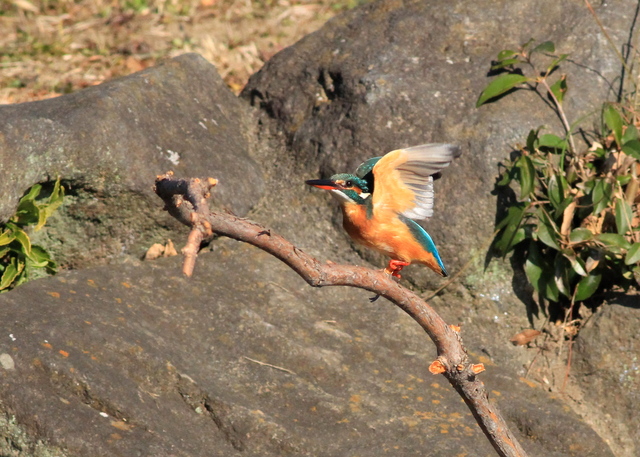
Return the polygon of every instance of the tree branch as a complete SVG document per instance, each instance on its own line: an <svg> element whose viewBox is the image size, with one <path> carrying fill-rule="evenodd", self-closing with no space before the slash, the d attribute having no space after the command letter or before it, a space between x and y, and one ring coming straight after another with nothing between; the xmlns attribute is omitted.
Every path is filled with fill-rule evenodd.
<svg viewBox="0 0 640 457"><path fill-rule="evenodd" d="M429 368L432 373L443 374L467 404L479 425L499 455L505 457L526 457L526 454L509 428L495 405L489 401L484 385L476 375L484 370L483 364L472 364L462 343L458 326L450 326L425 302L416 295L400 285L389 275L380 270L372 270L368 268L334 264L323 264L282 237L254 222L226 213L210 211L207 202L212 187L218 182L214 179L202 180L195 178L188 180L177 179L170 173L156 177L155 191L165 203L165 209L178 220L192 229L183 252L185 256L183 271L187 276L191 276L200 244L211 240L216 234L221 235L251 244L269 253L289 266L313 287L336 286L349 286L367 290L385 297L412 317L427 333L437 348L437 359Z"/></svg>

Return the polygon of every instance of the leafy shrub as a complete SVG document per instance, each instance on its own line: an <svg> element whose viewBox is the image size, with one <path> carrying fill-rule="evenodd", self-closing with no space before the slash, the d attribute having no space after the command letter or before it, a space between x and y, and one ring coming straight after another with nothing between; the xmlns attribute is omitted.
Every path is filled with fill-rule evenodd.
<svg viewBox="0 0 640 457"><path fill-rule="evenodd" d="M497 187L510 186L516 194L516 201L497 224L493 247L503 257L517 246L523 248L525 259L524 269L528 279L541 299L559 303L584 301L603 288L617 285L626 289L640 278L640 225L638 217L640 158L640 137L635 114L630 105L607 103L602 108L602 131L596 132L591 143L582 150L577 149L574 141L575 127L569 124L562 106L568 88L566 76L557 74L559 64L567 58L566 54L554 55L555 47L550 41L536 45L531 40L517 50L502 50L491 68L499 73L479 96L477 107L517 89L534 90L554 107L565 128L564 135L544 133L542 127L529 132L526 142L511 160L504 161ZM537 66L539 60L547 63L541 71Z"/></svg>
<svg viewBox="0 0 640 457"><path fill-rule="evenodd" d="M62 203L64 195L64 190L58 178L49 197L45 199L37 199L41 192L42 186L38 184L34 185L20 201L15 215L5 224L0 229L0 291L6 291L28 280L30 273L35 269L43 269L50 274L54 274L56 270L56 265L47 252L40 246L32 244L29 236L25 230L28 227L35 225L34 230L39 230L45 225L46 221Z"/></svg>

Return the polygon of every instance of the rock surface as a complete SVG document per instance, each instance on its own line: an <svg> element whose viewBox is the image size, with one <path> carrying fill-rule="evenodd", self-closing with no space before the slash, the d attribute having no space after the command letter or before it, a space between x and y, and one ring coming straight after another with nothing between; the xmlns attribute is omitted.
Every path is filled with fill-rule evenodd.
<svg viewBox="0 0 640 457"><path fill-rule="evenodd" d="M640 295L625 297L615 297L588 321L576 340L574 362L572 373L573 383L580 388L579 394L581 403L598 412L597 418L599 431L604 434L610 431L615 440L612 444L614 449L625 450L627 456L637 455L640 450L637 439L640 435L640 421L637 420L640 403Z"/></svg>
<svg viewBox="0 0 640 457"><path fill-rule="evenodd" d="M190 281L181 276L178 257L113 269L107 266L66 273L30 283L0 298L0 352L15 365L0 369L0 396L5 414L35 441L42 439L67 456L183 456L212 455L293 456L420 455L426 452L443 457L495 455L463 402L444 380L428 373L428 365L435 355L433 347L417 324L383 299L372 305L364 291L337 289L313 290L281 263L256 249L229 241L218 243L214 252L200 256L196 273ZM521 382L503 366L490 364L485 378L492 395L532 456L612 456L606 445L584 423L541 389ZM6 440L0 440L0 454L21 456L31 455L28 447L17 450L16 439L0 428Z"/></svg>
<svg viewBox="0 0 640 457"><path fill-rule="evenodd" d="M532 92L522 91L476 110L475 104L482 89L490 82L487 73L499 50L516 48L530 39L553 41L559 53L571 53L571 61L559 70L568 73L569 92L564 103L571 121L588 113L597 113L601 102L611 95L611 86L621 71L616 57L584 4L571 2L515 0L511 1L478 0L449 4L435 0L373 2L330 20L323 28L274 56L249 82L241 96L260 109L263 122L284 137L292 152L293 169L285 173L280 162L276 176L326 177L337 172L352 171L365 159L399 148L430 142L450 142L460 145L464 153L436 183L436 214L425 225L432 235L449 270L455 272L468 261L471 254L485 244L493 231L497 200L492 194L499 164L518 143L524 144L529 130L544 125L563 135L559 121L543 100ZM616 24L610 29L618 43L626 41L636 3L629 1L619 5L599 7L597 13L604 24ZM300 205L300 190L295 192L293 203L283 198L277 210L285 221ZM415 269L406 273L419 284L435 285L434 276ZM311 216L323 227L339 225L340 217L335 213ZM600 120L594 116L586 122L587 128ZM339 227L332 239L342 237ZM534 16L540 20L515 19Z"/></svg>
<svg viewBox="0 0 640 457"><path fill-rule="evenodd" d="M139 258L154 239L170 236L178 226L160 211L161 204L151 189L155 176L171 169L180 175L205 176L213 174L234 184L221 189L219 202L241 215L245 214L264 192L261 172L249 154L248 138L252 131L250 111L228 89L213 66L196 54L182 56L150 69L65 96L37 102L0 106L0 155L2 162L0 170L0 219L5 221L14 213L19 198L31 185L61 178L66 186L68 196L63 207L38 240L50 247L62 265L75 267L120 259L125 253Z"/></svg>
<svg viewBox="0 0 640 457"><path fill-rule="evenodd" d="M558 130L557 122L533 94L522 92L477 110L473 107L495 53L533 38L554 40L560 52L571 52L567 106L571 119L591 110L602 100L620 69L588 12L577 3L484 0L448 5L433 1L379 2L357 8L273 58L251 81L240 101L227 90L213 67L197 56L187 55L134 75L53 100L0 107L0 148L3 201L0 212L6 220L21 194L31 185L61 175L71 192L58 216L38 235L65 265L80 267L140 256L147 246L177 232L151 190L154 176L173 168L180 176L219 177L216 198L222 205L267 224L322 259L356 262L378 258L354 251L339 226L340 216L326 195L302 185L304 180L354 168L361 160L395 148L432 141L453 141L465 151L437 184L436 216L427 225L452 273L472 261L462 281L431 301L449 322L463 323L463 337L473 357L489 366L483 380L532 455L612 456L605 443L565 405L538 387L520 381L536 352L507 344L512 334L531 325L512 288L513 272L494 262L483 271L483 247L493 230L497 199L491 195L498 163L529 130L543 124ZM82 270L28 284L0 298L0 455L349 455L494 455L454 390L425 370L434 357L430 344L412 321L385 303L369 304L363 293L344 289L312 290L272 258L238 244L216 240L213 254L202 255L193 280L181 279L176 259ZM619 353L617 338L596 350L617 315L634 323L635 307L594 319L598 325L580 335L573 381L584 388L583 417L593 425L603 408L610 416L610 427L598 428L620 457L637 457L633 426L639 406L637 385L616 378L620 366L602 367L597 360L605 354L634 368L628 343ZM600 5L597 13L617 42L624 42L635 5L628 1L615 6ZM420 290L438 284L425 268L409 267L406 275ZM516 20L524 13L544 18L536 21Z"/></svg>

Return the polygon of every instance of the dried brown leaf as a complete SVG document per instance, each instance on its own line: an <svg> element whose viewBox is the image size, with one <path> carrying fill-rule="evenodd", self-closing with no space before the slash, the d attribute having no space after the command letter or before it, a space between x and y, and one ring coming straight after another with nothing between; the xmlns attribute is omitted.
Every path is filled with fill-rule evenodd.
<svg viewBox="0 0 640 457"><path fill-rule="evenodd" d="M537 330L531 329L526 329L513 336L510 340L511 343L517 346L525 345L534 340L537 336L541 334L541 332Z"/></svg>

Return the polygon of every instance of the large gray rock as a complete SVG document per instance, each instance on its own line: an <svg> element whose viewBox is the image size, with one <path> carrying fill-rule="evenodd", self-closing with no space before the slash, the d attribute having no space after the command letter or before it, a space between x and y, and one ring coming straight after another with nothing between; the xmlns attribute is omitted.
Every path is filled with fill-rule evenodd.
<svg viewBox="0 0 640 457"><path fill-rule="evenodd" d="M315 189L296 189L292 195L289 177L311 178L354 169L363 160L396 148L427 142L452 142L461 145L464 155L443 172L444 178L436 183L436 212L425 226L432 235L449 270L454 273L470 261L464 282L474 294L474 305L461 319L473 327L482 345L524 374L539 349L520 349L520 355L500 347L509 326L515 331L526 327L524 303L514 296L514 290L530 304L530 297L521 274L515 274L495 261L483 272L483 250L493 231L498 201L492 193L500 161L524 141L529 130L544 125L549 132L563 133L561 123L540 97L524 90L476 110L475 101L490 79L486 76L492 60L501 49L514 48L530 39L554 41L558 52L571 54L559 71L568 74L569 92L564 103L570 122L591 113L583 125L587 130L599 121L599 108L604 100L616 100L621 65L589 10L581 3L547 0L532 2L527 0L501 1L484 0L452 4L434 1L375 2L335 18L318 31L273 57L250 81L241 96L258 108L261 121L291 150L292 158L266 170L271 187L278 189L278 198L258 215L301 244L333 258L349 258L337 206ZM593 362L586 348L597 347L604 353L617 354L616 345L603 344L593 331L580 336L587 362L574 365L571 383L582 395L579 401L563 394L564 398L610 442L620 456L637 457L636 428L624 424L637 423L640 398L635 387L621 394L622 387L614 383L618 364L609 371L589 369ZM605 2L596 6L596 14L619 47L627 42L638 4L627 0L613 7ZM433 288L440 280L425 269L410 267L402 273L419 288ZM544 350L537 364L546 356L561 365L556 391L561 390L566 364L566 341L560 359ZM294 219L311 229L298 236L288 224ZM536 316L534 307L526 311L539 328L545 316ZM364 257L381 265L383 261L364 251ZM489 346L497 327L501 328L494 347ZM304 215L295 214L300 206L307 208Z"/></svg>
<svg viewBox="0 0 640 457"><path fill-rule="evenodd" d="M638 409L640 405L640 296L635 296L611 298L611 304L601 308L587 323L576 340L574 358L572 369L572 384L580 390L577 394L585 411L599 411L598 415L594 417L594 427L603 435L613 436L612 448L630 456L640 454L638 439L640 435L640 422L638 418Z"/></svg>
<svg viewBox="0 0 640 457"><path fill-rule="evenodd" d="M161 203L154 194L152 188L155 176L170 170L185 176L216 176L231 185L220 187L220 202L240 215L245 214L261 196L264 187L261 172L250 155L248 139L252 131L249 109L228 90L213 66L196 54L182 56L141 72L61 97L36 102L0 106L0 192L3 197L0 203L0 220L5 221L14 213L18 200L31 185L61 178L68 190L64 206L39 238L64 266L76 267L120 259L125 255L141 256L151 243L166 238L178 226L160 211Z"/></svg>
<svg viewBox="0 0 640 457"><path fill-rule="evenodd" d="M565 64L571 88L586 88L580 97L570 94L566 105L572 119L593 107L609 89L606 80L617 74L617 64L585 9L574 3L481 0L452 6L436 2L380 2L355 9L275 57L251 82L242 96L257 108L232 97L213 68L197 56L184 56L153 69L58 99L0 108L0 148L3 170L13 164L2 185L7 201L0 214L10 215L20 194L31 184L61 175L73 191L59 214L41 235L67 265L79 266L141 254L148 240L160 241L174 226L150 191L154 176L171 168L183 176L214 176L221 180L215 196L223 205L272 226L305 249L329 259L362 262L338 226L340 216L325 194L304 186L303 180L354 168L361 160L395 148L431 141L457 141L465 152L438 183L436 215L428 226L452 272L459 269L492 233L496 201L490 194L499 160L532 128L545 124L557 126L534 94L520 93L475 111L474 102L488 79L483 76L497 51L535 38L554 40L561 52L571 52L577 65ZM311 291L280 264L254 250L216 241L214 254L202 257L193 281L180 279L177 262L99 268L32 283L0 297L0 436L0 452L9 455L394 455L415 455L428 449L435 455L494 455L453 390L425 372L434 355L426 338L407 317L380 302L370 306L362 293L343 289ZM519 382L533 355L506 343L511 335L529 324L522 303L514 298L510 270L483 270L480 256L461 284L452 285L445 297L432 300L447 321L463 323L463 336L474 358L489 366L483 379L533 455L612 455L596 434L541 389ZM600 6L598 13L616 39L622 39L635 5ZM426 268L410 266L406 274L421 288L435 284ZM632 407L612 414L612 424L634 421ZM583 418L593 423L601 411L587 400ZM614 426L598 430L614 444L621 442ZM617 446L619 457L636 457L633 447ZM541 15L541 21L520 22L521 13Z"/></svg>
<svg viewBox="0 0 640 457"><path fill-rule="evenodd" d="M544 125L562 134L560 122L544 101L532 92L523 91L476 110L476 99L490 80L486 75L493 59L502 48L516 49L531 38L554 41L559 52L571 54L571 63L564 63L560 71L568 73L569 92L565 104L571 121L587 113L598 113L597 107L610 95L610 85L619 76L620 63L583 3L551 0L469 1L452 4L435 0L415 0L406 2L380 1L357 8L330 21L321 29L274 56L249 82L241 96L260 109L262 121L283 137L292 154L290 171L279 162L274 181L284 180L292 188L290 177L308 178L352 170L364 160L397 148L430 142L450 142L460 145L464 155L443 172L444 178L436 183L436 211L425 227L431 233L449 270L455 273L491 237L496 213L496 198L492 193L500 159L505 159L516 144L523 144L530 129ZM339 225L336 204L332 213L325 210L328 201L302 197L305 191L296 187L292 200L282 198L274 211L283 222L281 230L286 231L286 223L300 205L322 205L323 213L312 212L307 225L320 227L314 240L319 245L327 244L325 239L343 239L340 227L327 236L331 226ZM596 12L620 45L626 40L636 4L628 0L613 7L603 4ZM423 268L405 270L419 285L434 285L439 279ZM598 120L594 116L586 125Z"/></svg>
<svg viewBox="0 0 640 457"><path fill-rule="evenodd" d="M384 300L371 304L365 291L331 288L315 291L279 261L256 249L229 241L217 243L215 251L201 256L193 279L182 278L178 258L116 268L108 266L72 272L33 282L0 297L0 362L0 400L5 420L0 422L0 454L27 457L40 441L67 456L363 456L408 456L423 455L484 457L495 454L463 402L441 376L432 376L427 369L435 354L432 343L414 321ZM490 363L484 380L531 456L613 457L605 443L583 422L539 388L520 382L505 365ZM450 304L464 308L464 297Z"/></svg>

